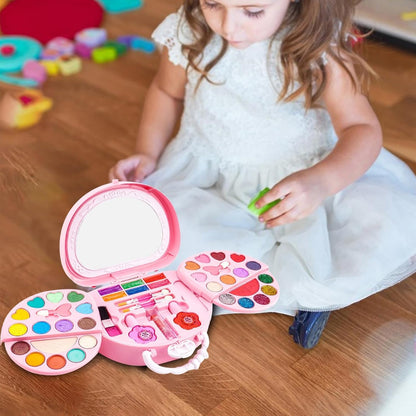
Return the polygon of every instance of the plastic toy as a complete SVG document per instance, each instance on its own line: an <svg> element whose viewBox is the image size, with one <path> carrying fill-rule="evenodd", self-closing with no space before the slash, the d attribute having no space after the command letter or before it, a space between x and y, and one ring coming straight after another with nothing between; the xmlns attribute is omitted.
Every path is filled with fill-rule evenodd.
<svg viewBox="0 0 416 416"><path fill-rule="evenodd" d="M52 105L52 100L44 96L39 90L28 89L18 93L6 93L3 97L0 103L0 121L8 127L21 129L29 127L37 123L40 119L43 113L50 109Z"/></svg>
<svg viewBox="0 0 416 416"><path fill-rule="evenodd" d="M20 78L9 75L21 71L26 61L32 59L36 59L40 56L42 49L40 43L33 39L21 36L2 36L0 39L0 81L16 85L27 87L33 87L39 85L35 80Z"/></svg>
<svg viewBox="0 0 416 416"><path fill-rule="evenodd" d="M88 46L88 45L81 43L76 43L74 52L79 56L87 59L91 58L93 48Z"/></svg>
<svg viewBox="0 0 416 416"><path fill-rule="evenodd" d="M47 77L47 72L45 67L41 65L38 61L34 60L29 60L25 62L25 63L22 70L23 76L26 78L34 80L40 84L42 84L46 81Z"/></svg>
<svg viewBox="0 0 416 416"><path fill-rule="evenodd" d="M122 35L124 36L120 36L117 38L117 42L123 44L128 48L132 47L131 46L131 43L132 39L136 36L132 35Z"/></svg>
<svg viewBox="0 0 416 416"><path fill-rule="evenodd" d="M46 48L44 50L43 48L40 58L43 60L56 61L61 56L60 52L54 49Z"/></svg>
<svg viewBox="0 0 416 416"><path fill-rule="evenodd" d="M156 50L156 46L154 42L148 39L138 36L133 36L130 42L130 45L131 49L135 50L139 50L144 52L147 53L152 53Z"/></svg>
<svg viewBox="0 0 416 416"><path fill-rule="evenodd" d="M55 76L59 74L59 69L58 62L54 60L40 60L39 63L45 68L48 75Z"/></svg>
<svg viewBox="0 0 416 416"><path fill-rule="evenodd" d="M107 41L101 46L103 47L107 47L114 48L116 51L117 56L123 55L127 51L127 47L125 44L115 41Z"/></svg>
<svg viewBox="0 0 416 416"><path fill-rule="evenodd" d="M99 0L99 1L107 12L112 13L118 13L130 11L139 8L143 5L143 0Z"/></svg>
<svg viewBox="0 0 416 416"><path fill-rule="evenodd" d="M76 43L79 43L87 46L90 48L95 48L103 44L107 39L107 30L100 28L88 28L79 32L75 35L75 39Z"/></svg>
<svg viewBox="0 0 416 416"><path fill-rule="evenodd" d="M180 243L179 226L175 211L169 200L156 189L139 183L115 181L97 188L84 195L70 210L63 224L60 241L61 263L68 277L80 286L96 288L88 292L77 289L59 289L36 294L20 302L9 312L2 326L1 339L10 358L22 368L33 373L49 375L60 375L76 370L91 361L98 352L113 360L127 365L146 366L159 374L181 374L198 368L203 360L208 357L207 350L209 343L207 331L212 315L212 303L239 313L254 313L264 311L278 301L279 288L275 278L270 273L266 265L243 254L230 251L206 251L184 260L176 271L156 271L173 261L178 252ZM200 344L201 347L187 363L178 367L163 367L163 363L192 355Z"/></svg>
<svg viewBox="0 0 416 416"><path fill-rule="evenodd" d="M115 48L111 47L98 47L100 48L95 48L92 52L92 59L97 63L104 63L112 61L116 59L117 57L117 52Z"/></svg>
<svg viewBox="0 0 416 416"><path fill-rule="evenodd" d="M58 66L61 74L66 76L74 74L80 72L80 71L82 67L82 63L81 59L77 56L61 56L57 63Z"/></svg>
<svg viewBox="0 0 416 416"><path fill-rule="evenodd" d="M73 39L76 33L88 27L99 27L103 19L104 11L100 3L94 0L14 0L8 3L0 12L0 29L3 34L8 35L18 34L31 37L44 44L56 37L64 37L69 39Z"/></svg>
<svg viewBox="0 0 416 416"><path fill-rule="evenodd" d="M57 51L61 56L64 55L73 55L74 53L74 43L70 40L66 38L62 37L56 37L51 40L47 43L46 48L49 49Z"/></svg>
<svg viewBox="0 0 416 416"><path fill-rule="evenodd" d="M261 191L252 199L248 205L248 207L249 211L253 213L254 215L258 216L262 214L274 206L278 204L281 200L279 199L276 200L271 202L272 203L267 204L261 208L256 208L255 205L258 200L263 196L271 190L267 187Z"/></svg>

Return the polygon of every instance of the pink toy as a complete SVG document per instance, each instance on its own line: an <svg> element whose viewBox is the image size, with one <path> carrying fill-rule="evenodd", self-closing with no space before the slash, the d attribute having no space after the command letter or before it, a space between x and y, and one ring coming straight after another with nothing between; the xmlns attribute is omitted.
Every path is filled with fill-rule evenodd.
<svg viewBox="0 0 416 416"><path fill-rule="evenodd" d="M61 55L60 52L54 49L48 48L46 48L42 50L41 55L41 59L44 60L54 61L58 60Z"/></svg>
<svg viewBox="0 0 416 416"><path fill-rule="evenodd" d="M34 80L41 84L45 82L47 78L47 73L46 68L37 61L35 60L29 60L25 62L25 63L22 70L23 76L26 78Z"/></svg>
<svg viewBox="0 0 416 416"><path fill-rule="evenodd" d="M83 286L100 286L88 293L78 290L63 289L40 293L24 300L9 312L2 327L1 337L11 358L24 369L39 374L57 375L72 371L87 363L98 352L115 361L130 365L147 366L155 372L179 374L198 368L201 362L208 357L207 350L209 342L207 331L211 319L212 302L237 312L258 312L270 307L277 301L279 290L275 278L270 275L266 265L243 254L226 251L210 251L198 254L184 261L176 271L155 272L173 260L179 249L179 227L175 211L167 198L155 189L139 183L113 181L113 183L96 188L80 199L68 213L62 228L60 246L61 259L65 272L76 283ZM160 364L180 358L190 357L200 344L200 349L188 363L179 367L164 367Z"/></svg>
<svg viewBox="0 0 416 416"><path fill-rule="evenodd" d="M83 58L87 58L87 59L91 58L91 56L93 48L86 45L82 43L76 43L74 52L79 56Z"/></svg>
<svg viewBox="0 0 416 416"><path fill-rule="evenodd" d="M49 41L46 46L47 49L51 49L56 51L61 55L72 55L74 52L74 43L70 40L66 38L62 37L56 37Z"/></svg>

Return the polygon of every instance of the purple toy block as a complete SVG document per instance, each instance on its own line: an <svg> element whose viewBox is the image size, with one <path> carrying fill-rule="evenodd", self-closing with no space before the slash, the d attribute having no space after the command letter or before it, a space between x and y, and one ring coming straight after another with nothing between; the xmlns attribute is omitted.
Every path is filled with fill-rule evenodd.
<svg viewBox="0 0 416 416"><path fill-rule="evenodd" d="M26 61L22 69L22 71L23 77L29 79L37 81L40 84L44 83L47 78L47 73L45 67L35 60L29 60L27 61Z"/></svg>
<svg viewBox="0 0 416 416"><path fill-rule="evenodd" d="M93 48L90 47L85 44L81 43L76 43L75 46L75 54L83 58L91 58L91 56Z"/></svg>
<svg viewBox="0 0 416 416"><path fill-rule="evenodd" d="M123 44L128 47L131 47L131 43L135 36L133 35L125 35L117 38L117 42Z"/></svg>
<svg viewBox="0 0 416 416"><path fill-rule="evenodd" d="M92 48L95 48L103 44L107 39L107 31L103 28L89 28L83 30L79 32L75 35L75 40L77 43L81 43L86 45Z"/></svg>

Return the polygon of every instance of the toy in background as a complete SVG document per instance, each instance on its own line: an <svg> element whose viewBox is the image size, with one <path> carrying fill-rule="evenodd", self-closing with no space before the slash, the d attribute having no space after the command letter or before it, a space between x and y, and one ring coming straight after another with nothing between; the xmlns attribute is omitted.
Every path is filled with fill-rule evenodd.
<svg viewBox="0 0 416 416"><path fill-rule="evenodd" d="M156 50L156 46L154 42L148 39L138 36L130 35L126 35L128 36L121 36L117 38L117 41L125 45L133 50L142 51L140 52L148 53L152 53Z"/></svg>
<svg viewBox="0 0 416 416"><path fill-rule="evenodd" d="M41 91L34 89L27 89L20 92L7 92L2 98L0 102L0 121L4 126L21 129L29 127L37 123L45 112L49 110L52 106L52 100L49 98L44 96Z"/></svg>
<svg viewBox="0 0 416 416"><path fill-rule="evenodd" d="M26 87L35 87L38 85L38 81L30 79L20 78L10 75L18 73L22 70L25 64L29 60L35 60L40 56L42 49L42 45L34 39L22 36L4 36L0 38L0 81L15 85Z"/></svg>
<svg viewBox="0 0 416 416"><path fill-rule="evenodd" d="M44 44L57 37L61 36L72 40L77 32L89 27L100 27L104 16L104 10L100 3L94 0L14 0L7 3L0 11L0 30L3 35L23 35L35 39Z"/></svg>
<svg viewBox="0 0 416 416"><path fill-rule="evenodd" d="M96 63L102 64L115 60L129 49L146 53L153 53L157 46L150 40L139 36L131 35L121 36L115 40L109 39L105 29L99 27L102 17L102 7L94 1L86 3L87 0L60 0L58 9L56 3L49 0L36 0L36 8L33 0L15 0L8 2L0 1L0 29L5 33L19 33L20 36L0 36L0 82L28 88L41 87L49 77L61 75L68 76L80 72L82 68L82 59L91 59ZM5 94L2 101L0 120L9 127L20 128L28 127L39 121L42 113L51 107L51 100L39 93L36 98L24 91L20 95L33 98L21 100L21 96L14 94ZM128 1L103 1L107 11L116 13L131 10L142 6L143 0L130 0ZM48 22L24 25L29 20L38 18L29 12L35 7L37 13L44 8L51 7L47 14ZM32 37L20 35L25 33L26 29L30 30ZM60 25L61 18L65 18L66 25ZM60 15L56 21L53 16L59 11ZM3 103L12 103L8 110ZM88 22L96 22L96 25L88 26ZM32 3L32 8L26 7ZM78 13L82 9L82 16ZM44 48L40 42L45 43ZM19 72L21 76L15 76Z"/></svg>
<svg viewBox="0 0 416 416"><path fill-rule="evenodd" d="M140 8L143 4L143 0L98 0L107 12L112 13L119 13L129 11Z"/></svg>

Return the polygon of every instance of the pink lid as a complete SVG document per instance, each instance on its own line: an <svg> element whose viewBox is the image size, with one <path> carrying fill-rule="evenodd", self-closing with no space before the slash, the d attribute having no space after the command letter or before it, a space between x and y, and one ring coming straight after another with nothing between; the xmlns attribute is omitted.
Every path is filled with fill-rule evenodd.
<svg viewBox="0 0 416 416"><path fill-rule="evenodd" d="M85 195L71 208L63 224L60 240L60 254L63 267L66 273L74 282L83 286L94 286L113 281L120 281L152 272L170 263L178 253L180 242L180 231L176 214L169 200L159 191L149 186L133 182L120 182L116 180L111 183L96 188Z"/></svg>

